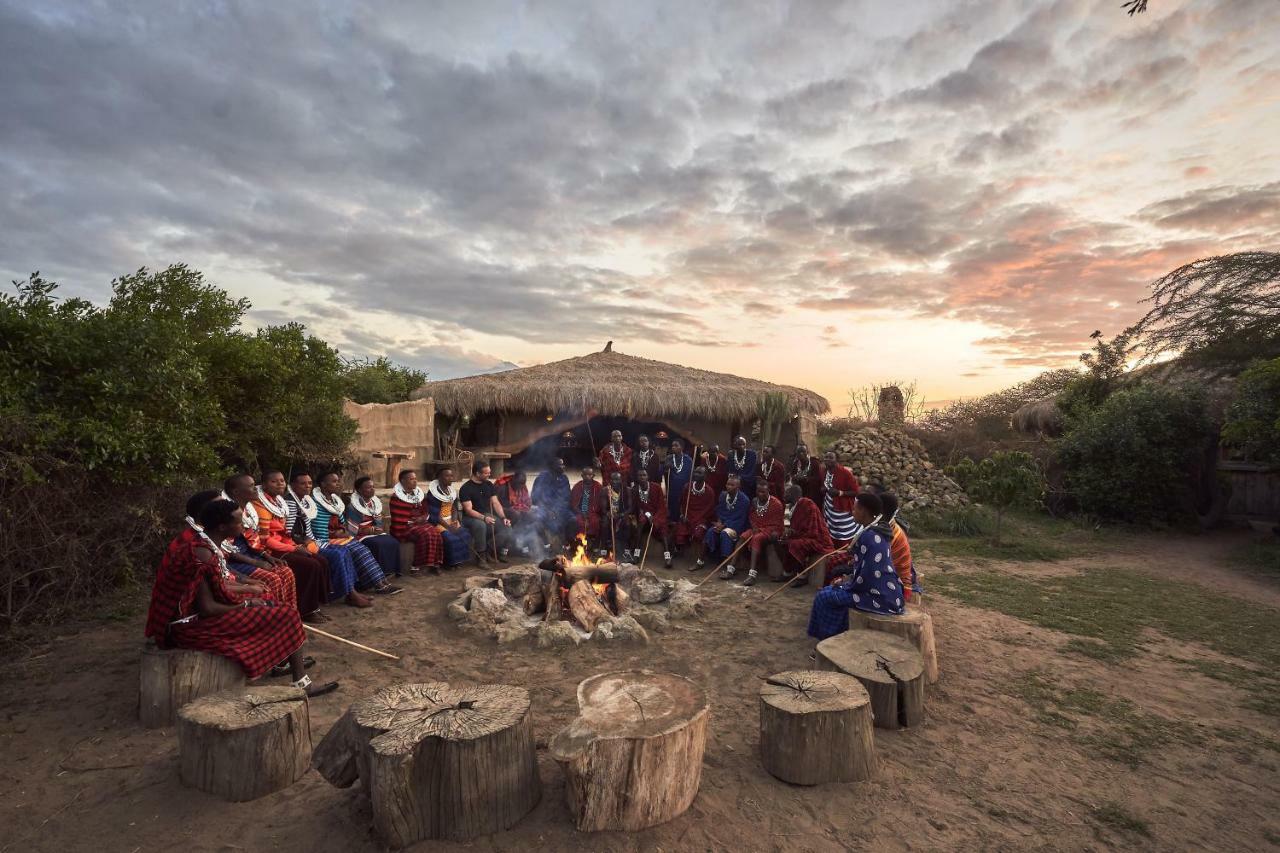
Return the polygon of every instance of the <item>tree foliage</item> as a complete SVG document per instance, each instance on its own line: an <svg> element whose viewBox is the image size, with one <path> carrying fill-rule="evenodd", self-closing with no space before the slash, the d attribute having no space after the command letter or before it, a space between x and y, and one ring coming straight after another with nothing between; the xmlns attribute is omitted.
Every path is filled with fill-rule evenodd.
<svg viewBox="0 0 1280 853"><path fill-rule="evenodd" d="M1143 384L1113 392L1094 409L1078 408L1054 449L1065 470L1065 485L1083 511L1105 518L1135 522L1176 522L1184 519L1192 513L1191 477L1211 429L1202 391Z"/></svg>
<svg viewBox="0 0 1280 853"><path fill-rule="evenodd" d="M847 390L850 401L847 409L847 418L870 422L878 420L880 395L885 388L895 386L901 391L904 403L903 410L905 423L914 423L923 415L925 401L915 380L908 382L896 380L889 380Z"/></svg>
<svg viewBox="0 0 1280 853"><path fill-rule="evenodd" d="M1280 464L1280 358L1256 362L1238 377L1233 401L1228 408L1222 434L1223 442L1241 447L1247 456L1261 461Z"/></svg>
<svg viewBox="0 0 1280 853"><path fill-rule="evenodd" d="M956 465L947 467L946 472L976 501L992 508L997 515L993 541L999 545L1003 514L1010 509L1035 506L1044 494L1045 479L1036 462L1030 454L1018 451L1000 451L978 462L966 457Z"/></svg>
<svg viewBox="0 0 1280 853"><path fill-rule="evenodd" d="M383 356L376 359L361 358L344 361L344 392L348 398L358 403L379 403L388 404L410 400L410 395L426 382L428 373L396 364Z"/></svg>
<svg viewBox="0 0 1280 853"><path fill-rule="evenodd" d="M1152 283L1151 310L1127 332L1131 342L1149 360L1172 351L1205 365L1237 370L1258 357L1269 358L1280 356L1280 253L1252 251L1197 260L1171 271Z"/></svg>

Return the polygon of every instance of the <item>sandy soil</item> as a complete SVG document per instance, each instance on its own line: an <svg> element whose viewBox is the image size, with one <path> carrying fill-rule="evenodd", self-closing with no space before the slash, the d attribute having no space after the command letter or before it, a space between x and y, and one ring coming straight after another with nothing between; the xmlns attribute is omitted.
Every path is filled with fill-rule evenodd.
<svg viewBox="0 0 1280 853"><path fill-rule="evenodd" d="M930 693L927 723L909 732L875 732L883 773L874 783L800 789L777 781L762 770L756 756L758 686L770 673L808 665L804 631L811 592L785 592L766 607L747 608L774 588L766 583L751 591L713 580L702 620L674 623L645 647L598 643L556 652L495 644L461 632L444 614L444 605L460 589L464 573L412 581L407 592L363 612L334 607L331 630L404 656L399 663L377 659L322 639L312 644L317 676L342 679L342 690L312 702L313 737L318 741L352 700L383 684L405 680L502 681L528 686L534 697L536 731L541 744L576 714L574 691L580 679L610 668L663 667L695 679L711 693L713 718L699 796L688 814L666 825L635 834L578 834L568 820L560 773L543 749L539 754L545 794L540 805L511 831L463 845L436 844L439 850L756 851L920 850L1263 849L1280 834L1277 753L1244 745L1226 750L1220 741L1162 748L1137 770L1091 754L1063 731L1034 722L1030 707L1000 688L1018 673L1039 669L1061 685L1086 685L1132 701L1146 713L1274 733L1274 719L1241 709L1239 691L1173 664L1163 655L1204 656L1208 652L1163 639L1153 652L1119 667L1057 652L1065 637L996 613L964 607L935 595L927 601L937 629L942 680ZM137 660L142 613L122 622L97 622L64 630L41 649L0 669L0 822L0 850L117 851L379 850L358 794L329 787L313 770L287 790L249 804L227 804L179 785L173 730L145 731L136 722ZM1280 604L1275 586L1230 572L1220 542L1154 536L1123 543L1108 553L1044 567L1045 572L1120 564L1221 586L1261 602ZM1150 839L1101 824L1090 810L1111 801L1149 822ZM1038 571L988 563L980 571Z"/></svg>

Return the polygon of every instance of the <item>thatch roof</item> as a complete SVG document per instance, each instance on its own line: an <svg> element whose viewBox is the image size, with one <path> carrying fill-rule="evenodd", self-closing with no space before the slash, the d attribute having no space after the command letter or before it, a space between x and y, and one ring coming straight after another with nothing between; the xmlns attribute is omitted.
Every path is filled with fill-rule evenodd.
<svg viewBox="0 0 1280 853"><path fill-rule="evenodd" d="M412 395L416 399L432 397L438 413L452 416L501 411L541 415L564 412L593 413L604 416L697 418L715 421L754 419L758 402L767 393L781 393L786 397L791 416L803 413L820 415L830 411L826 398L808 390L676 365L606 350L543 365L457 379L428 382Z"/></svg>

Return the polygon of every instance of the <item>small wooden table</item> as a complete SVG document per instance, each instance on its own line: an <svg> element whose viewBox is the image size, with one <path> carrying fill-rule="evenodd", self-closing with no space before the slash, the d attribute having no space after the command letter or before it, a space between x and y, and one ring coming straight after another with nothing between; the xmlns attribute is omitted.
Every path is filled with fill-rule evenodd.
<svg viewBox="0 0 1280 853"><path fill-rule="evenodd" d="M414 459L416 454L411 451L384 451L374 451L370 454L375 458L382 458L386 459L385 487L394 487L397 481L400 470L404 461Z"/></svg>

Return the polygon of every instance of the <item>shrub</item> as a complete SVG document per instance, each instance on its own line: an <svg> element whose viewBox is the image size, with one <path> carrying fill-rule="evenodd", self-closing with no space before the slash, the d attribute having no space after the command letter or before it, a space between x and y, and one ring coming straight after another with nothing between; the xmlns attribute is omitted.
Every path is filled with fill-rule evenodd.
<svg viewBox="0 0 1280 853"><path fill-rule="evenodd" d="M996 515L993 542L999 546L1003 516L1009 509L1034 506L1044 494L1044 477L1032 456L1024 452L1002 451L978 462L966 458L956 465L947 468L947 473L975 500L993 509Z"/></svg>
<svg viewBox="0 0 1280 853"><path fill-rule="evenodd" d="M1241 447L1249 457L1262 461L1280 463L1280 357L1266 361L1257 361L1238 377L1234 398L1227 411L1227 419L1222 432L1224 442Z"/></svg>
<svg viewBox="0 0 1280 853"><path fill-rule="evenodd" d="M409 400L411 394L427 381L427 373L395 364L384 356L376 359L354 359L345 361L343 381L345 396L357 403L395 403Z"/></svg>
<svg viewBox="0 0 1280 853"><path fill-rule="evenodd" d="M1065 485L1081 510L1108 519L1141 522L1180 520L1191 511L1190 474L1194 470L1210 428L1203 395L1196 390L1140 385L1112 393L1095 408L1079 411L1068 425L1068 430L1054 447L1065 472Z"/></svg>

